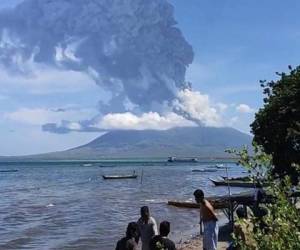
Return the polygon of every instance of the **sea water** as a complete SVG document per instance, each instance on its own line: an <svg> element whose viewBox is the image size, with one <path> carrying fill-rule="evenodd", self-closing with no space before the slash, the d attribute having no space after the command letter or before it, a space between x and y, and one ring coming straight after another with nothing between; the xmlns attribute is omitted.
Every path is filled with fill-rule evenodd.
<svg viewBox="0 0 300 250"><path fill-rule="evenodd" d="M199 229L199 212L194 209L183 209L166 205L168 200L193 200L193 190L199 188L203 189L206 195L228 195L228 187L215 187L209 179L226 175L226 169L220 169L216 172L200 173L190 171L195 169L213 168L215 163L188 163L172 164L161 161L128 162L124 161L115 161L107 163L94 162L90 164L84 164L80 162L10 163L0 163L0 170L16 169L18 172L0 172L0 249L94 249L109 250L114 249L117 240L124 236L127 224L138 219L141 206L148 205L152 216L159 222L166 219L171 222L171 232L170 237L178 243L188 237ZM131 174L134 170L139 175L138 179L110 180L104 180L101 175L110 174ZM228 176L242 176L244 170L235 164L228 164ZM237 193L246 189L231 188L231 193Z"/></svg>

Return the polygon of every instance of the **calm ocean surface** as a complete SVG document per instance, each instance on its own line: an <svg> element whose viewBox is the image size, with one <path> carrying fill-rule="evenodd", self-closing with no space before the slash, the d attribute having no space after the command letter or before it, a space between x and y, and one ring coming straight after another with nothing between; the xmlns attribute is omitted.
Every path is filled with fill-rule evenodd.
<svg viewBox="0 0 300 250"><path fill-rule="evenodd" d="M178 199L183 200L192 199L194 189L201 188L205 190L208 195L224 195L228 193L227 187L214 187L208 178L226 175L225 170L220 169L216 172L206 173L192 173L191 170L213 167L207 163L187 164L167 164L163 162L129 162L95 163L91 166L85 166L81 163L73 162L69 163L0 163L0 170L15 169L20 171L13 173L0 172L0 249L94 249L109 250L114 249L117 240L123 236L128 222L137 220L139 216L139 208L144 205L149 205L152 216L159 222L166 219L170 221L172 231L171 236L176 242L189 236L198 229L198 212L194 210L173 208L165 204L168 199ZM139 180L102 180L102 174L123 174L132 173L133 169L140 175L143 170L143 181ZM229 171L229 176L241 176L243 169L233 164L227 164ZM246 189L232 188L233 193Z"/></svg>

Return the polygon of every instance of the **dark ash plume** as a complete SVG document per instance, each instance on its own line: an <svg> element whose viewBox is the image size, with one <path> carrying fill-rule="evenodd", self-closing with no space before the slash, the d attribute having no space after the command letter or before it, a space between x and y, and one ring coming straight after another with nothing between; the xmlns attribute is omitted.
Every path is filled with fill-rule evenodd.
<svg viewBox="0 0 300 250"><path fill-rule="evenodd" d="M26 0L13 9L0 12L0 63L15 73L28 73L21 66L23 62L29 61L46 64L54 67L84 72L90 75L99 86L111 92L112 100L108 105L102 105L100 100L100 112L104 114L111 110L122 112L126 110L124 104L126 100L137 106L140 112L147 112L164 103L171 103L176 97L178 91L186 88L185 79L186 68L193 62L193 51L182 35L181 31L177 28L173 15L173 7L165 0L34 0Z"/></svg>

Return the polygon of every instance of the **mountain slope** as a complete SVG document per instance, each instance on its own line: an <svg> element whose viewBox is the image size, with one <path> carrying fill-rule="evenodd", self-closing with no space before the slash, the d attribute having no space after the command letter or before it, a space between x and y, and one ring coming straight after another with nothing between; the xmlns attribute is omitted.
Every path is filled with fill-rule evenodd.
<svg viewBox="0 0 300 250"><path fill-rule="evenodd" d="M189 128L176 128L162 131L152 130L147 130L139 131L135 130L119 131L112 131L96 139L85 145L67 151L64 153L73 154L87 154L105 157L167 157L172 155L176 156L205 157L221 157L228 156L228 154L224 153L224 150L230 148L239 148L245 145L251 145L252 137L237 130L230 128L193 127Z"/></svg>
<svg viewBox="0 0 300 250"><path fill-rule="evenodd" d="M187 127L183 128L175 128L163 131L151 130L121 130L109 132L99 137L87 144L69 150L44 154L22 157L14 157L14 159L53 160L83 160L88 159L93 160L107 158L136 158L167 157L171 156L184 157L197 157L201 158L220 157L231 157L224 150L230 148L240 148L244 145L251 146L252 137L232 128L195 127Z"/></svg>

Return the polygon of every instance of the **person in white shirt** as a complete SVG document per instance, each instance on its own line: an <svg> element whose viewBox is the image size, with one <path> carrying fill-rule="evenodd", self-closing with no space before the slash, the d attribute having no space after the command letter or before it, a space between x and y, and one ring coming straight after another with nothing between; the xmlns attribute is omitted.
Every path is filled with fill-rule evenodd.
<svg viewBox="0 0 300 250"><path fill-rule="evenodd" d="M141 216L137 222L139 227L140 236L142 243L142 250L149 250L150 244L150 242L153 236L158 235L157 223L156 222L154 218L150 216L150 212L148 206L142 206L140 212Z"/></svg>

